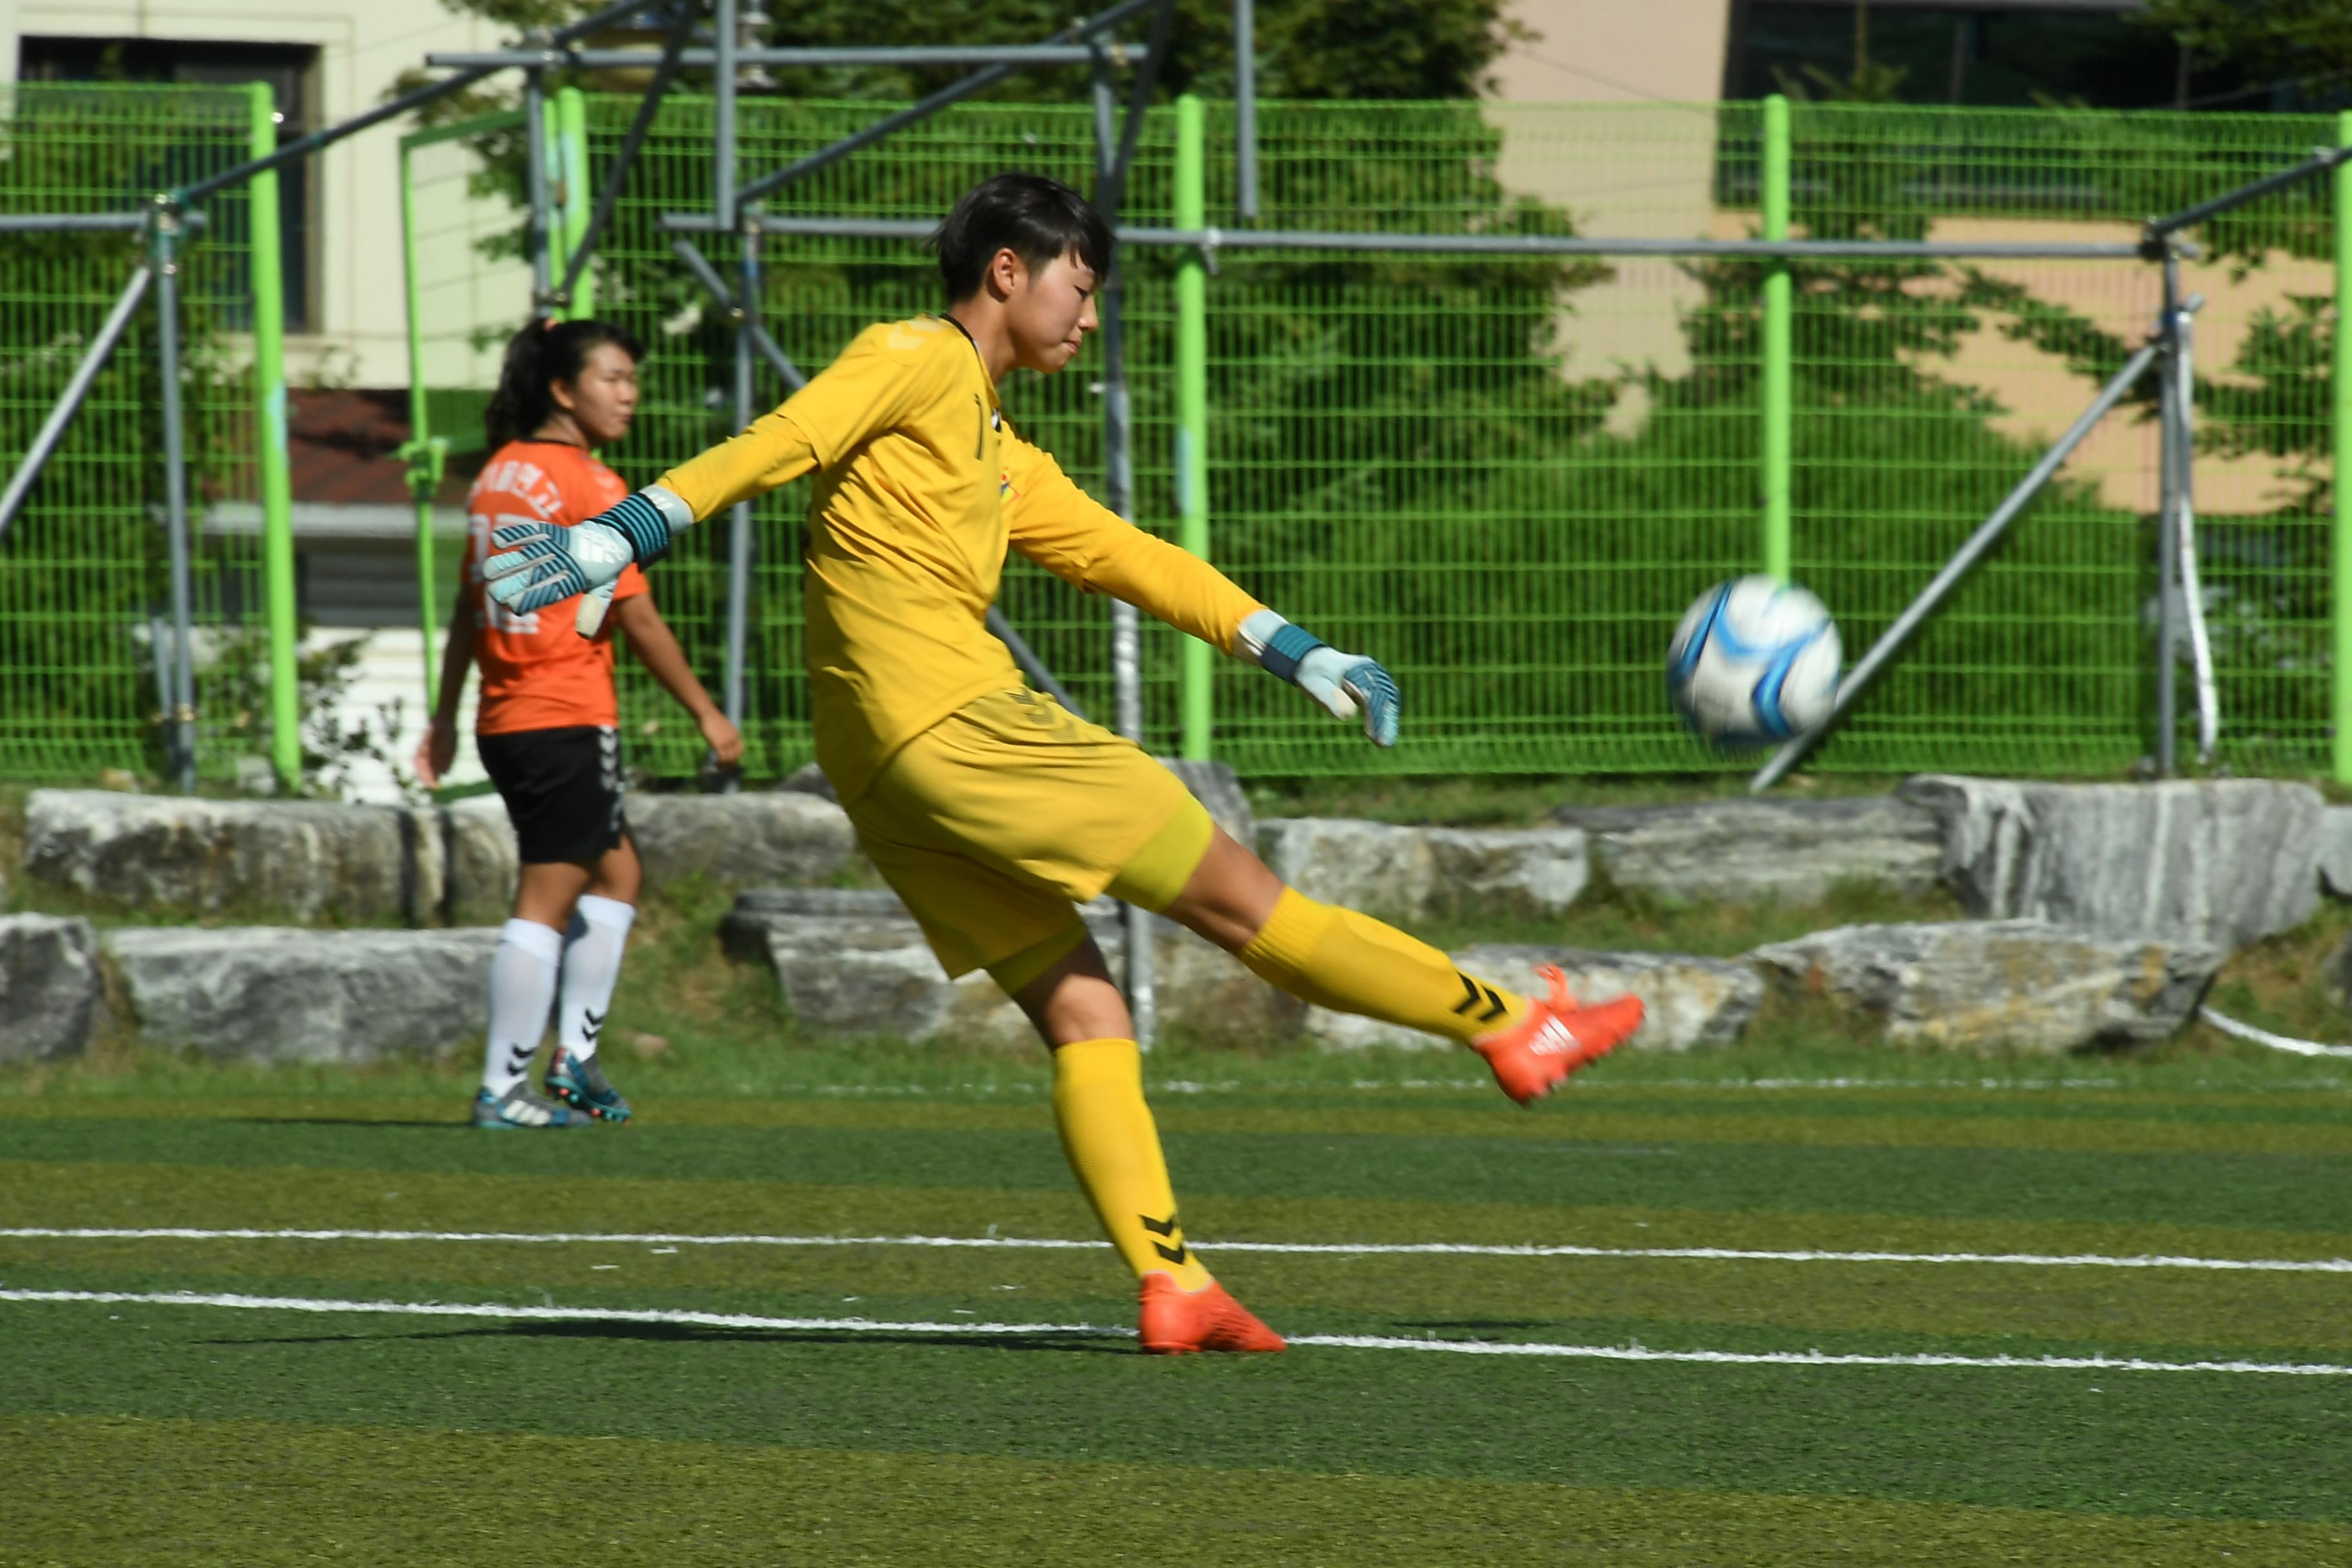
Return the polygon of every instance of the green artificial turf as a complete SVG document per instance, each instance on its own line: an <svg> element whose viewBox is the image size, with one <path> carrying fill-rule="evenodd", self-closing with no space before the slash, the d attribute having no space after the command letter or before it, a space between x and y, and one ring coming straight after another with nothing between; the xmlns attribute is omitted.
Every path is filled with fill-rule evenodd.
<svg viewBox="0 0 2352 1568"><path fill-rule="evenodd" d="M1705 1363L1304 1345L1281 1357L1158 1361L1133 1353L1131 1284L1108 1250L804 1244L811 1237L1096 1237L1063 1164L1034 1064L938 1054L797 1050L632 1068L639 1122L573 1135L478 1133L459 1125L462 1083L428 1068L266 1077L167 1063L0 1081L0 1226L404 1230L417 1238L0 1237L0 1283L10 1289L728 1313L813 1322L801 1330L90 1301L0 1300L0 1563L2202 1563L2352 1562L2352 1377L2089 1368ZM1446 1058L1155 1057L1156 1100L1192 1237L1234 1290L1285 1332L1437 1343L1646 1348L1654 1352L2352 1363L2352 1273L1644 1255L1666 1248L2324 1260L2352 1255L2352 1091L2303 1063L2182 1058L2153 1064L1879 1064L1823 1052L1820 1075L1770 1087L1654 1059L1517 1112ZM1598 1258L1218 1249L1218 1243L1561 1245L1618 1249ZM459 1239L434 1232L802 1237L801 1245Z"/></svg>

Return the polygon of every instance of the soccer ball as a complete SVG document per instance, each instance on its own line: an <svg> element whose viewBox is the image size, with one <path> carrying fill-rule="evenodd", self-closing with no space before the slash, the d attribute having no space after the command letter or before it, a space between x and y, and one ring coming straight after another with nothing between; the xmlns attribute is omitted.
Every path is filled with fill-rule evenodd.
<svg viewBox="0 0 2352 1568"><path fill-rule="evenodd" d="M1690 729L1706 741L1728 745L1755 745L1782 741L1825 721L1836 694L1842 653L1839 633L1824 605L1811 593L1759 574L1716 585L1701 596L1681 621L1668 650L1667 676L1670 697Z"/></svg>

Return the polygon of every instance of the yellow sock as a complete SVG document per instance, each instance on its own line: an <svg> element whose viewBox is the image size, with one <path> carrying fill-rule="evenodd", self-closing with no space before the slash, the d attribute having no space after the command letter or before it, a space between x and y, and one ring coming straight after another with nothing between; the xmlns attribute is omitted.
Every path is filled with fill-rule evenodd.
<svg viewBox="0 0 2352 1568"><path fill-rule="evenodd" d="M1325 905L1286 888L1261 931L1237 956L1254 973L1312 1005L1370 1016L1415 1030L1442 1035L1464 1043L1517 1023L1528 1012L1524 997L1462 973L1445 954L1398 930L1352 910Z"/></svg>
<svg viewBox="0 0 2352 1568"><path fill-rule="evenodd" d="M1180 1289L1189 1291L1203 1289L1213 1278L1185 1243L1156 1128L1143 1094L1139 1047L1132 1040L1108 1038L1065 1044L1054 1052L1053 1107L1066 1157L1110 1240L1138 1278L1154 1269L1170 1274Z"/></svg>

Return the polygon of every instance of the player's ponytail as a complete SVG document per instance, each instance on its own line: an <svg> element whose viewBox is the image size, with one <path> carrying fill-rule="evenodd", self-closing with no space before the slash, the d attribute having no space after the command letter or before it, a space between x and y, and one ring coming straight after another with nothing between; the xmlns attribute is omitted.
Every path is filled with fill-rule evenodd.
<svg viewBox="0 0 2352 1568"><path fill-rule="evenodd" d="M598 321L557 321L542 318L530 322L509 340L499 383L485 411L485 430L490 450L534 435L556 408L550 388L552 383L575 381L596 346L612 342L635 360L644 357L640 342L623 327Z"/></svg>

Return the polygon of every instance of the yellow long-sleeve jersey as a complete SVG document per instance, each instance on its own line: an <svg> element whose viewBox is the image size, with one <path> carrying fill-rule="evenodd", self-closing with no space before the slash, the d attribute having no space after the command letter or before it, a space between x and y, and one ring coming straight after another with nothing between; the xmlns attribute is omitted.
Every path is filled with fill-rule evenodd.
<svg viewBox="0 0 2352 1568"><path fill-rule="evenodd" d="M871 327L805 387L739 435L665 474L656 483L686 501L697 520L814 471L803 595L817 759L844 801L856 800L899 747L975 699L1024 683L1008 650L984 627L1009 547L1088 593L1108 593L1228 652L1241 621L1264 607L1206 563L1136 528L1086 495L1049 456L1007 427L993 384L976 347L952 321L929 317Z"/></svg>

